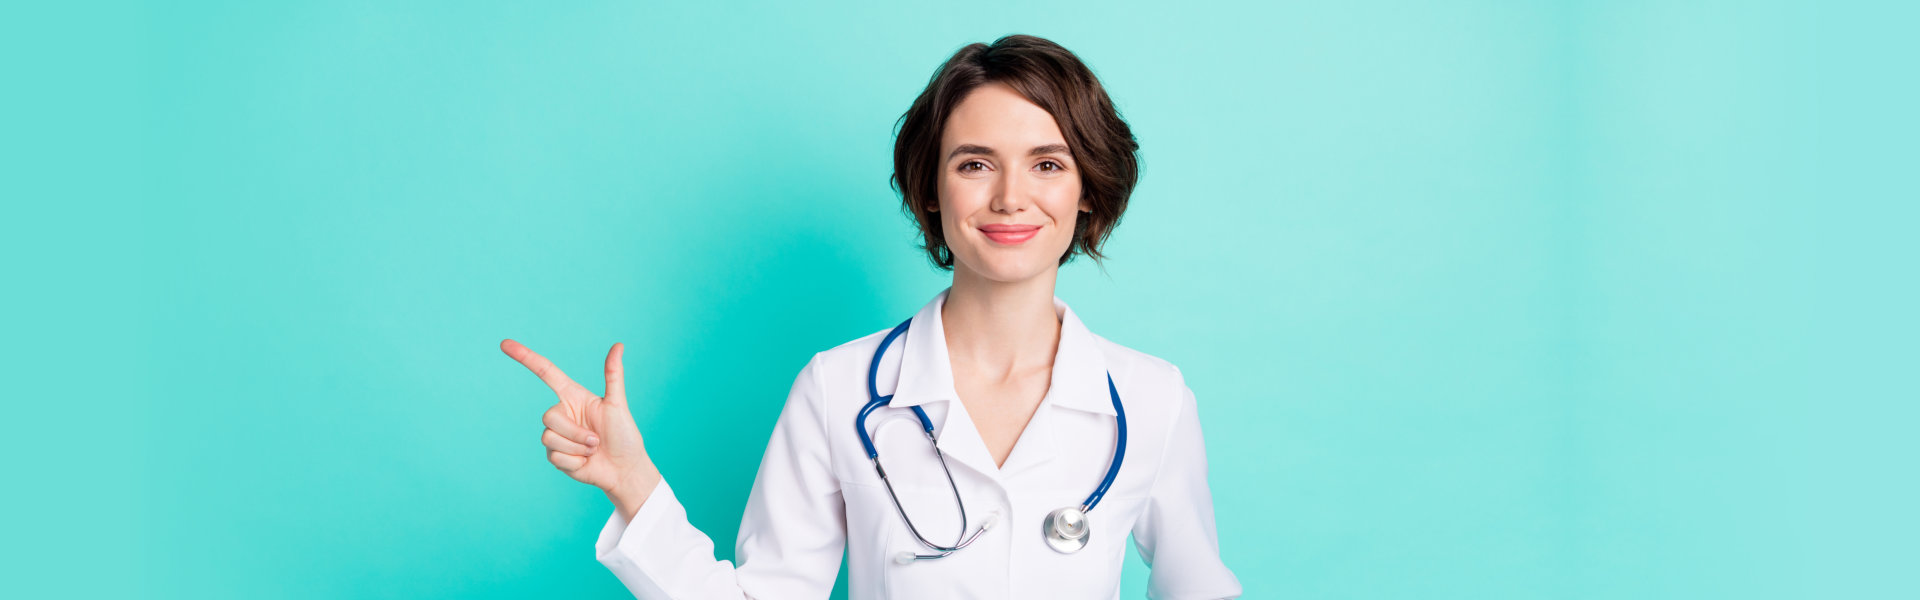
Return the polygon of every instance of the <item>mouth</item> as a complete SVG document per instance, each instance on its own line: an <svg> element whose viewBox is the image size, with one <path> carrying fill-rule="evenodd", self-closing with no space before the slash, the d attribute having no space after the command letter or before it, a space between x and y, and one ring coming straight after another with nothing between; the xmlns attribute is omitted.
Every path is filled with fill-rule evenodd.
<svg viewBox="0 0 1920 600"><path fill-rule="evenodd" d="M989 240L1002 245L1018 245L1034 237L1040 229L1039 225L996 225L983 226L978 228Z"/></svg>

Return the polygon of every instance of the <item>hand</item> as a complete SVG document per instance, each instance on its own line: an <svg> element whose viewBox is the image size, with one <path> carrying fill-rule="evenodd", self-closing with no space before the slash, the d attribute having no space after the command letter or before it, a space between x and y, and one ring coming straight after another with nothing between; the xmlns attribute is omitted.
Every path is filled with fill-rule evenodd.
<svg viewBox="0 0 1920 600"><path fill-rule="evenodd" d="M600 488L629 519L660 479L658 471L646 453L640 433L630 413L624 389L624 375L621 360L624 345L616 343L610 350L605 363L606 396L597 396L571 379L549 360L509 338L501 343L501 350L529 369L551 388L559 401L543 415L544 430L541 437L549 462L573 479Z"/></svg>

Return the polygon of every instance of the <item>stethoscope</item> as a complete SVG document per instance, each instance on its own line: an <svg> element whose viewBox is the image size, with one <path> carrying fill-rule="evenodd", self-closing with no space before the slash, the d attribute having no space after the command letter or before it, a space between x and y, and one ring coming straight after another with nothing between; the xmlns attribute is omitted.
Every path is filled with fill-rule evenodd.
<svg viewBox="0 0 1920 600"><path fill-rule="evenodd" d="M903 508L878 458L878 452L865 426L868 415L881 407L889 405L893 395L878 395L876 380L881 359L889 345L908 328L911 318L891 330L876 350L869 371L868 385L870 400L858 413L855 425L862 444L908 530L922 544L936 551L934 555L902 552L893 557L896 563L905 564L917 560L942 558L970 545L998 521L998 514L991 515L970 535L965 534L968 528L965 507L950 470L938 446L932 423L922 408L918 405L910 407L920 423L950 484L961 516L960 540L949 547L931 542L919 532ZM1091 536L1086 514L1095 507L1113 483L1122 464L1126 447L1127 425L1120 397L1109 373L1107 381L1116 417L1118 435L1110 465L1101 483L1079 506L1062 507L1049 513L1043 522L1044 539L1049 547L1061 553L1073 553L1084 547Z"/></svg>

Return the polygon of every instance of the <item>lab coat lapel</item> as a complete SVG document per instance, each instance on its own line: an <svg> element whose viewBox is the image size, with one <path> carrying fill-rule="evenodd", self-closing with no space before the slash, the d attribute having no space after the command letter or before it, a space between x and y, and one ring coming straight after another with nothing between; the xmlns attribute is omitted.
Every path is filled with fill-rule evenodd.
<svg viewBox="0 0 1920 600"><path fill-rule="evenodd" d="M999 468L1001 477L1011 477L1019 473L1051 461L1055 455L1056 445L1054 436L1055 422L1059 417L1055 412L1057 410L1052 399L1053 391L1049 390L1048 398L1043 401L1021 434L1004 465Z"/></svg>
<svg viewBox="0 0 1920 600"><path fill-rule="evenodd" d="M969 414L962 403L948 400L946 414L937 429L937 445L947 456L992 479L998 480L1002 472L995 464Z"/></svg>
<svg viewBox="0 0 1920 600"><path fill-rule="evenodd" d="M1077 411L1114 415L1106 385L1105 362L1095 338L1066 303L1057 297L1053 300L1057 313L1061 320L1061 330L1047 394L1033 416L1005 464L1000 469L1002 476L1008 477L1051 461L1060 451L1058 432L1061 425L1060 420L1068 417L1063 411Z"/></svg>
<svg viewBox="0 0 1920 600"><path fill-rule="evenodd" d="M891 406L904 407L944 402L946 411L932 405L923 407L935 421L938 446L949 457L995 480L1051 461L1058 450L1055 438L1057 411L1070 410L1114 416L1108 388L1106 362L1096 338L1066 303L1057 297L1052 300L1061 322L1061 332L1047 393L1003 467L995 465L974 423L957 395L940 312L950 288L939 293L914 316L905 337L899 379Z"/></svg>
<svg viewBox="0 0 1920 600"><path fill-rule="evenodd" d="M905 336L898 386L889 405L902 408L926 404L923 408L935 422L937 445L946 456L990 478L998 479L999 472L964 406L959 401L953 378L940 312L950 288L940 292L913 317ZM943 403L945 410L938 406L932 403Z"/></svg>

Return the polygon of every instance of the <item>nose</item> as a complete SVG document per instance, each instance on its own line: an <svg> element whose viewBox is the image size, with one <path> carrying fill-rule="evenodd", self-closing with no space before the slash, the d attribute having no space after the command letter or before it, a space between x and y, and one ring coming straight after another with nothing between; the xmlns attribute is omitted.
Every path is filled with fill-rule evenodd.
<svg viewBox="0 0 1920 600"><path fill-rule="evenodd" d="M1001 213L1014 213L1025 209L1032 204L1032 200L1027 197L1027 187L1018 174L1011 174L1000 178L990 207L993 211Z"/></svg>

